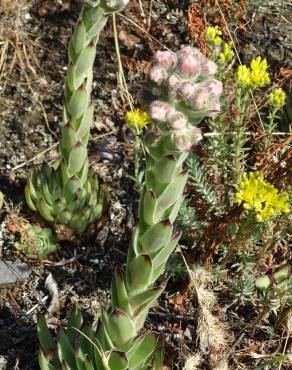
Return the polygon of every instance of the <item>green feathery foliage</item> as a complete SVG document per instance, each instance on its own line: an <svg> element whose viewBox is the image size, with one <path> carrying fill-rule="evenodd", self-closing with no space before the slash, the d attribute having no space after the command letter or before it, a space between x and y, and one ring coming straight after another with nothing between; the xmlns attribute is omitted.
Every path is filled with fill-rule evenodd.
<svg viewBox="0 0 292 370"><path fill-rule="evenodd" d="M203 226L202 221L199 220L199 217L194 207L189 206L187 201L185 199L182 204L176 221L176 225L178 230L184 232L186 232L193 229L198 230L200 230Z"/></svg>
<svg viewBox="0 0 292 370"><path fill-rule="evenodd" d="M224 113L218 115L220 116L209 118L208 125L210 129L215 135L208 137L207 146L207 165L214 175L214 176L222 178L227 179L230 157L229 153L230 149L229 145L230 137L230 125Z"/></svg>
<svg viewBox="0 0 292 370"><path fill-rule="evenodd" d="M206 178L206 174L203 166L200 162L198 158L195 154L190 154L186 161L187 166L189 170L189 179L195 190L197 194L201 196L204 202L208 204L211 210L220 211L220 206L217 197L214 190Z"/></svg>

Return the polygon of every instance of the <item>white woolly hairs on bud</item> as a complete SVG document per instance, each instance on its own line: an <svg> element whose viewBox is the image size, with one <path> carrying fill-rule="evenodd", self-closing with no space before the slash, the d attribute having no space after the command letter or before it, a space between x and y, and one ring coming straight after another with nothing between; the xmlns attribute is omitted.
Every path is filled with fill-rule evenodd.
<svg viewBox="0 0 292 370"><path fill-rule="evenodd" d="M194 93L196 88L195 87L193 83L189 82L185 82L180 86L179 91L180 97L184 99L189 99Z"/></svg>
<svg viewBox="0 0 292 370"><path fill-rule="evenodd" d="M199 74L201 69L200 64L201 64L199 59L197 57L190 55L186 55L186 56L179 58L178 67L179 72L183 74L184 75L191 77L196 76Z"/></svg>
<svg viewBox="0 0 292 370"><path fill-rule="evenodd" d="M150 69L149 74L149 79L154 82L158 85L161 85L167 78L168 75L167 70L157 65L155 65Z"/></svg>
<svg viewBox="0 0 292 370"><path fill-rule="evenodd" d="M222 82L215 79L211 79L206 82L204 86L209 92L212 96L217 97L218 97L222 94L223 90L223 86Z"/></svg>
<svg viewBox="0 0 292 370"><path fill-rule="evenodd" d="M192 127L191 129L191 133L192 143L194 143L194 144L202 140L203 138L202 130L200 128L196 127Z"/></svg>
<svg viewBox="0 0 292 370"><path fill-rule="evenodd" d="M177 54L178 58L183 58L187 56L191 56L200 59L198 60L202 60L205 58L204 56L199 49L191 46L184 46L179 50Z"/></svg>
<svg viewBox="0 0 292 370"><path fill-rule="evenodd" d="M209 59L205 58L201 65L201 72L203 76L207 77L214 76L217 72L217 65Z"/></svg>
<svg viewBox="0 0 292 370"><path fill-rule="evenodd" d="M183 130L179 131L176 131L174 137L174 142L177 147L183 150L184 150L192 145L192 140L189 130Z"/></svg>
<svg viewBox="0 0 292 370"><path fill-rule="evenodd" d="M154 56L154 61L160 66L166 69L167 70L169 70L175 67L177 63L177 57L175 53L171 51L157 51Z"/></svg>
<svg viewBox="0 0 292 370"><path fill-rule="evenodd" d="M151 118L156 120L159 121L166 121L168 115L172 109L172 107L167 103L157 100L152 103L151 104L149 110L149 114Z"/></svg>
<svg viewBox="0 0 292 370"><path fill-rule="evenodd" d="M170 114L168 118L170 125L173 129L178 131L186 128L188 123L187 117L181 112L177 112Z"/></svg>
<svg viewBox="0 0 292 370"><path fill-rule="evenodd" d="M199 110L203 110L206 109L208 102L209 96L210 96L207 89L203 88L198 88L195 92L193 97L192 100L192 105L195 109Z"/></svg>
<svg viewBox="0 0 292 370"><path fill-rule="evenodd" d="M169 77L167 82L169 87L173 90L176 90L181 86L182 80L179 75L174 74Z"/></svg>

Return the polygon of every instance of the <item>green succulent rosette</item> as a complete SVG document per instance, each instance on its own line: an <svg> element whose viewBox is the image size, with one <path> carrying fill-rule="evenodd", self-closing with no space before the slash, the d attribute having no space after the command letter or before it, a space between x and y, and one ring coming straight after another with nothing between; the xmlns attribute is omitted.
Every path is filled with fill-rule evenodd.
<svg viewBox="0 0 292 370"><path fill-rule="evenodd" d="M108 193L104 186L100 186L98 176L89 168L87 148L94 111L94 107L91 101L91 93L93 74L93 68L96 52L96 46L100 34L106 23L111 12L122 10L129 1L103 0L105 1L85 1L81 14L70 41L69 46L69 63L65 89L65 100L63 114L63 121L62 136L60 142L60 159L51 166L45 164L40 171L34 170L29 178L25 191L26 200L28 205L32 210L37 211L49 222L66 225L80 233L84 231L90 223L97 221L101 216L108 203Z"/></svg>
<svg viewBox="0 0 292 370"><path fill-rule="evenodd" d="M14 243L14 246L23 253L29 258L42 260L43 259L47 259L49 255L55 252L58 248L57 239L50 228L43 228L38 225L32 225L28 223L22 226L22 231L19 240Z"/></svg>

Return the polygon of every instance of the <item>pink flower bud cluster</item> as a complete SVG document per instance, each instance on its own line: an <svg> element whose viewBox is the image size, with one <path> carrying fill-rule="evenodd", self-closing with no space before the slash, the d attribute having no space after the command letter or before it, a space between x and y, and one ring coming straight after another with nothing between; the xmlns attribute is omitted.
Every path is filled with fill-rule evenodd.
<svg viewBox="0 0 292 370"><path fill-rule="evenodd" d="M161 129L168 127L173 131L174 135L174 141L177 147L183 149L187 148L194 144L202 139L202 134L200 129L192 126L189 122L187 115L180 111L178 111L170 104L159 100L155 100L155 101L151 103L149 110L150 117L155 120L162 124Z"/></svg>
<svg viewBox="0 0 292 370"><path fill-rule="evenodd" d="M153 95L156 95L159 100L168 100L169 98L174 101L176 106L182 104L190 109L202 114L202 118L216 114L220 111L220 106L219 99L223 90L222 83L214 78L217 71L217 67L215 63L206 58L199 49L189 46L181 48L177 53L170 51L158 51L154 57L154 63L149 72L149 79Z"/></svg>
<svg viewBox="0 0 292 370"><path fill-rule="evenodd" d="M161 131L166 133L171 132L174 144L181 150L186 150L195 143L202 139L202 133L200 129L193 126L208 116L212 116L220 111L220 104L219 99L223 91L222 83L214 78L218 68L213 62L209 60L196 48L189 46L181 48L177 53L170 51L158 51L154 57L154 63L149 72L149 80L146 88L142 89L140 96L142 101L148 108L149 115L158 125Z"/></svg>

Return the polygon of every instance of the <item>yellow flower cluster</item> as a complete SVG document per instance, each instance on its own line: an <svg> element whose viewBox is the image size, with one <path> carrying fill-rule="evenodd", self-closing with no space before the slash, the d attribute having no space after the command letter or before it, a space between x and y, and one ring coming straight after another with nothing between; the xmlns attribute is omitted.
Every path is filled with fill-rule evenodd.
<svg viewBox="0 0 292 370"><path fill-rule="evenodd" d="M258 57L252 60L249 68L244 65L238 67L236 73L236 79L239 86L246 88L256 89L263 86L267 85L270 81L269 74L267 71L268 66L265 58L263 61L259 55Z"/></svg>
<svg viewBox="0 0 292 370"><path fill-rule="evenodd" d="M219 58L219 63L222 64L226 64L233 58L234 54L234 52L231 47L231 42L227 43L226 42L223 44L223 48L221 53L220 51Z"/></svg>
<svg viewBox="0 0 292 370"><path fill-rule="evenodd" d="M209 44L215 47L219 45L222 41L222 39L220 36L222 35L222 31L217 27L219 26L212 27L214 26L209 26L206 28L205 35Z"/></svg>
<svg viewBox="0 0 292 370"><path fill-rule="evenodd" d="M254 210L256 213L256 217L259 222L265 221L272 217L277 215L283 212L289 212L288 199L288 195L279 194L279 191L273 185L266 181L264 179L258 172L252 172L248 174L246 173L243 174L243 179L240 184L240 190L236 193L235 198L239 204L243 203L243 207L248 210Z"/></svg>
<svg viewBox="0 0 292 370"><path fill-rule="evenodd" d="M269 95L269 101L272 106L278 109L281 109L285 104L286 99L286 95L282 88L275 88Z"/></svg>
<svg viewBox="0 0 292 370"><path fill-rule="evenodd" d="M146 126L146 125L150 123L150 118L147 113L139 109L137 109L132 112L133 111L128 111L125 116L125 120L127 125L131 128L137 127L141 129L142 128Z"/></svg>

